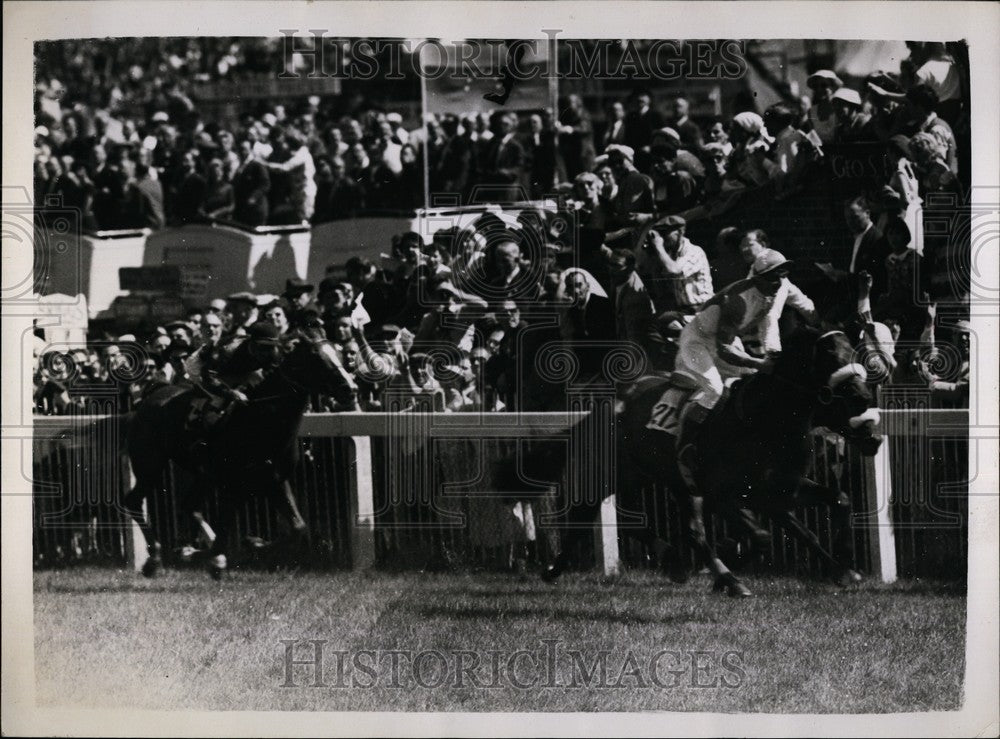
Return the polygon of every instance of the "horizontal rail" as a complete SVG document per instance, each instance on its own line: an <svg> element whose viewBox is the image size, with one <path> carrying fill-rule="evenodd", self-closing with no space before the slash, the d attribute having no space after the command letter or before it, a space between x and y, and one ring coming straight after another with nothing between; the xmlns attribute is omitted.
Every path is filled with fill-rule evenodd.
<svg viewBox="0 0 1000 739"><path fill-rule="evenodd" d="M304 416L300 432L302 437L355 437L406 436L413 434L414 425L410 419L415 416L427 418L434 436L457 437L505 438L516 436L542 436L566 430L578 424L588 415L585 411L571 412L513 412L397 413L377 412L311 413ZM961 437L968 435L969 413L968 409L893 409L880 411L882 418L881 429L890 429L895 436ZM99 415L75 416L37 416L33 418L34 439L64 438L86 426L108 417ZM15 432L19 429L4 429Z"/></svg>

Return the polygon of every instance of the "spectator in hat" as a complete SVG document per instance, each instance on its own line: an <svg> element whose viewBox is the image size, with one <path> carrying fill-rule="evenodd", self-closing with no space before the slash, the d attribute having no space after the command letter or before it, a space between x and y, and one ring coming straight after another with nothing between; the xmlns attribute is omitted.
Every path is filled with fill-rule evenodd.
<svg viewBox="0 0 1000 739"><path fill-rule="evenodd" d="M720 290L734 282L745 278L748 266L741 256L740 245L743 235L738 228L730 226L720 230L715 240L713 256L709 261L713 286L716 290Z"/></svg>
<svg viewBox="0 0 1000 739"><path fill-rule="evenodd" d="M610 205L602 197L604 183L596 174L585 172L576 176L573 185L573 204L577 217L577 222L581 228L588 228L603 231L607 230L612 221L613 215Z"/></svg>
<svg viewBox="0 0 1000 739"><path fill-rule="evenodd" d="M615 337L615 325L612 305L604 290L593 276L581 269L570 268L563 273L561 290L558 296L565 304L560 311L560 336L569 346L579 361L580 371L576 381L585 382L593 378L601 379L603 374L603 362Z"/></svg>
<svg viewBox="0 0 1000 739"><path fill-rule="evenodd" d="M250 292L240 292L228 296L226 300L227 330L223 338L223 343L229 343L233 338L245 336L247 328L256 322L258 313L258 307L256 297Z"/></svg>
<svg viewBox="0 0 1000 739"><path fill-rule="evenodd" d="M926 319L926 308L918 302L919 296L927 294L929 286L928 276L920 267L920 256L911 248L912 241L909 229L902 219L896 218L889 221L884 234L890 252L885 260L886 286L884 294L873 303L872 316L876 321L894 320L900 327L899 341L914 343L919 341Z"/></svg>
<svg viewBox="0 0 1000 739"><path fill-rule="evenodd" d="M634 250L619 247L612 250L606 261L612 287L609 294L614 314L615 336L618 341L631 342L641 347L653 368L662 370L671 369L671 360L665 349L665 342L655 323L656 314L652 299L636 269L636 258Z"/></svg>
<svg viewBox="0 0 1000 739"><path fill-rule="evenodd" d="M617 192L611 204L617 228L627 228L642 225L652 220L655 208L654 201L653 182L650 177L639 172L634 165L635 152L630 146L610 145L607 149L608 162L614 175L617 186Z"/></svg>
<svg viewBox="0 0 1000 739"><path fill-rule="evenodd" d="M286 285L281 297L287 300L293 311L304 309L313 302L312 294L316 286L308 282L297 277L286 279Z"/></svg>
<svg viewBox="0 0 1000 739"><path fill-rule="evenodd" d="M672 115L671 126L679 134L681 144L689 151L698 151L703 143L703 136L700 128L689 116L690 105L686 97L678 96L672 102Z"/></svg>
<svg viewBox="0 0 1000 739"><path fill-rule="evenodd" d="M831 97L838 123L836 141L843 143L851 143L871 140L869 136L868 124L870 116L864 112L861 98L858 92L848 87L840 87Z"/></svg>
<svg viewBox="0 0 1000 739"><path fill-rule="evenodd" d="M197 171L198 162L197 158L199 153L195 150L188 150L181 155L180 167L174 180L172 204L172 213L173 221L180 225L199 222L204 219L203 210L208 187L206 179Z"/></svg>
<svg viewBox="0 0 1000 739"><path fill-rule="evenodd" d="M574 179L578 174L592 169L595 157L593 130L590 116L584 107L580 95L572 94L566 98L566 105L560 112L557 129L559 135L558 144L568 179Z"/></svg>
<svg viewBox="0 0 1000 739"><path fill-rule="evenodd" d="M909 142L909 147L914 157L914 163L920 178L920 193L925 200L930 193L958 193L960 188L959 183L947 160L949 152L947 144L939 137L931 133L920 132L913 136Z"/></svg>
<svg viewBox="0 0 1000 739"><path fill-rule="evenodd" d="M905 221L909 229L912 241L910 248L915 249L918 255L923 256L924 239L922 199L920 195L920 182L912 161L913 157L907 137L899 135L891 138L887 146L887 155L894 170L888 184L882 191L889 206L885 210L894 212ZM895 194L897 201L891 202L892 194Z"/></svg>
<svg viewBox="0 0 1000 739"><path fill-rule="evenodd" d="M795 127L797 115L789 106L779 103L768 108L763 117L768 131L773 133L775 139L774 146L774 166L771 171L771 178L779 183L779 187L796 182L806 160L805 156L808 144L806 135Z"/></svg>
<svg viewBox="0 0 1000 739"><path fill-rule="evenodd" d="M516 130L518 123L517 115L509 112L497 112L492 116L490 124L494 134L484 145L477 163L480 184L485 186L481 196L492 202L514 202L523 199L526 185L527 165L525 149L517 137Z"/></svg>
<svg viewBox="0 0 1000 739"><path fill-rule="evenodd" d="M283 161L268 160L265 165L271 170L286 173L289 177L289 199L294 219L299 223L308 223L312 218L315 206L316 190L315 176L316 172L315 164L311 153L302 134L294 129L288 129L285 133L284 140L287 145L290 156Z"/></svg>
<svg viewBox="0 0 1000 739"><path fill-rule="evenodd" d="M625 136L624 145L628 147L635 152L650 144L653 131L663 127L663 119L652 106L652 97L647 89L638 88L632 94L630 100L630 109L625 118Z"/></svg>
<svg viewBox="0 0 1000 739"><path fill-rule="evenodd" d="M601 141L601 151L604 152L609 144L625 144L625 124L626 112L623 103L619 101L614 101L608 108L607 123Z"/></svg>
<svg viewBox="0 0 1000 739"><path fill-rule="evenodd" d="M839 123L836 114L832 101L833 94L844 85L839 77L831 70L819 70L807 78L807 84L812 92L812 105L809 111L809 123L811 128L819 137L824 144L832 143L836 138Z"/></svg>
<svg viewBox="0 0 1000 739"><path fill-rule="evenodd" d="M915 82L930 89L936 94L938 101L936 113L954 129L958 122L963 108L962 101L962 74L954 58L949 54L945 42L927 42L924 47L925 60L915 73Z"/></svg>
<svg viewBox="0 0 1000 739"><path fill-rule="evenodd" d="M727 164L727 178L723 189L730 189L734 187L759 187L767 184L775 167L769 156L770 149L774 141L767 129L760 115L750 112L742 112L734 117L730 133L730 139L734 147Z"/></svg>
<svg viewBox="0 0 1000 739"><path fill-rule="evenodd" d="M557 146L557 135L551 124L551 117L535 113L529 117L530 130L527 139L527 154L531 169L530 183L532 197L538 199L552 193L556 181L559 162L559 154ZM590 156L592 164L593 154L591 150Z"/></svg>
<svg viewBox="0 0 1000 739"><path fill-rule="evenodd" d="M257 157L254 151L252 140L244 139L239 142L238 152L239 163L233 175L234 217L236 221L251 228L266 225L269 214L270 177L268 169Z"/></svg>
<svg viewBox="0 0 1000 739"><path fill-rule="evenodd" d="M433 308L424 314L415 333L414 347L424 347L428 350L438 347L456 348L467 353L472 349L475 330L475 321L482 316L487 306L486 301L474 296L465 294L458 290L450 281L441 280L432 289Z"/></svg>
<svg viewBox="0 0 1000 739"><path fill-rule="evenodd" d="M936 111L938 104L937 94L928 85L918 85L907 91L906 95L909 117L908 125L913 133L928 133L939 139L946 149L944 159L952 174L957 175L958 171L957 147L955 137L951 127L947 122L937 116Z"/></svg>
<svg viewBox="0 0 1000 739"><path fill-rule="evenodd" d="M681 216L673 215L663 219L647 232L644 244L637 257L637 271L650 292L658 314L677 331L689 320L714 293L709 263L705 252L685 237L686 221Z"/></svg>
<svg viewBox="0 0 1000 739"><path fill-rule="evenodd" d="M208 173L205 198L202 208L205 219L210 221L221 220L228 220L232 218L235 206L234 192L233 188L226 179L223 162L220 158L216 157L210 160L208 166Z"/></svg>
<svg viewBox="0 0 1000 739"><path fill-rule="evenodd" d="M279 336L285 336L289 330L291 324L290 315L293 311L291 304L283 297L271 302L263 308L263 320L269 322L278 330Z"/></svg>
<svg viewBox="0 0 1000 739"><path fill-rule="evenodd" d="M882 72L877 72L866 79L865 95L870 109L871 116L866 126L865 137L870 140L886 142L893 136L902 132L901 110L905 95L895 76Z"/></svg>

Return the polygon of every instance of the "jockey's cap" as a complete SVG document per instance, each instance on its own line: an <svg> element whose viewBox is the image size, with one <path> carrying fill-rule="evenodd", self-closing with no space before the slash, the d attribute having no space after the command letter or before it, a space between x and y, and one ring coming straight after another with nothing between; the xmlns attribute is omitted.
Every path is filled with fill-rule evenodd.
<svg viewBox="0 0 1000 739"><path fill-rule="evenodd" d="M249 339L258 344L267 344L280 345L280 334L276 326L269 322L258 321L247 328L247 334Z"/></svg>
<svg viewBox="0 0 1000 739"><path fill-rule="evenodd" d="M752 267L752 271L754 275L763 275L790 263L781 253L771 249L765 249L755 260Z"/></svg>

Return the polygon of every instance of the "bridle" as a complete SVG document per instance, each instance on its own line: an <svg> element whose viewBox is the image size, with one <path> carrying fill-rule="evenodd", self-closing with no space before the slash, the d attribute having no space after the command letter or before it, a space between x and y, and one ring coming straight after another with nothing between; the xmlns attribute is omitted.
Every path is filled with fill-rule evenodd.
<svg viewBox="0 0 1000 739"><path fill-rule="evenodd" d="M815 389L815 395L817 402L824 406L828 406L838 399L847 400L846 396L837 390L855 377L863 381L867 381L867 372L862 364L855 362L850 362L840 367L832 373L824 384ZM818 349L821 342L830 337L837 335L847 336L843 330L831 330L819 336L814 342L810 360L810 369L815 367ZM797 390L804 395L811 395L814 391L813 387L807 386L776 374L771 374L772 378Z"/></svg>

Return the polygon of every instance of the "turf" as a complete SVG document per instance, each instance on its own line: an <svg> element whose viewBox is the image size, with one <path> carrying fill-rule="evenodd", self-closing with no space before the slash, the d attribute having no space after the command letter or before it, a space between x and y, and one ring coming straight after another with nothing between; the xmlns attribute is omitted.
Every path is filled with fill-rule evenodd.
<svg viewBox="0 0 1000 739"><path fill-rule="evenodd" d="M909 582L886 586L866 582L849 589L792 579L747 578L755 598L737 601L712 592L704 576L676 586L653 574L631 572L613 581L589 574L567 575L558 586L502 574L272 573L237 572L219 584L193 571L169 571L150 582L129 572L96 568L41 572L34 575L36 683L39 704L166 709L464 711L617 711L886 712L958 709L964 670L965 595L940 584ZM298 661L312 656L314 645L303 640L319 640L323 658L322 685L316 688L314 665L286 665L287 655ZM394 676L388 650L408 650Z"/></svg>

